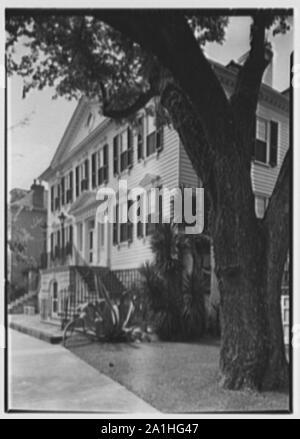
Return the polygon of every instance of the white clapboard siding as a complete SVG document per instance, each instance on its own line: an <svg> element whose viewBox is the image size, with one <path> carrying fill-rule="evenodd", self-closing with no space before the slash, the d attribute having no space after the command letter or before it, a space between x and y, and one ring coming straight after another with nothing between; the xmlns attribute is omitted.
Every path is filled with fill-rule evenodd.
<svg viewBox="0 0 300 439"><path fill-rule="evenodd" d="M184 185L186 187L199 187L199 181L200 181L187 154L181 142L180 145L180 154L179 175L179 181L180 185Z"/></svg>
<svg viewBox="0 0 300 439"><path fill-rule="evenodd" d="M160 176L160 183L163 187L171 189L179 186L179 139L177 133L172 129L164 126L164 135L163 133L164 143L163 150L157 155L156 153L138 163L137 158L136 138L134 144L134 165L130 172L126 176L128 185L128 189L138 186L141 181L146 174L150 174ZM149 237L141 238L137 238L136 225L133 225L133 242L129 244L126 242L112 247L111 268L113 269L136 268L141 266L141 264L147 261L151 261L153 256L151 250ZM115 178L111 185L116 187L118 181ZM111 170L113 164L111 154ZM168 208L163 213L168 214Z"/></svg>

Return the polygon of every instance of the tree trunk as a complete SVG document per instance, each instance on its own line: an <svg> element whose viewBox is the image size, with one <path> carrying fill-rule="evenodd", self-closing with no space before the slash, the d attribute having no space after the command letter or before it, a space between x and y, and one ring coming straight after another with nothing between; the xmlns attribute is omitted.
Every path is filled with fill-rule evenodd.
<svg viewBox="0 0 300 439"><path fill-rule="evenodd" d="M215 146L215 150L222 151L218 156L213 154L203 132L198 114L185 96L176 87L169 84L162 93L162 103L167 110L198 175L202 178L204 189L209 193L212 209L211 230L215 254L215 269L220 291L221 325L222 336L221 341L220 364L223 386L230 389L246 388L259 390L266 385L270 388L277 388L281 382L285 382L286 370L280 309L280 284L282 271L280 265L277 277L270 265L268 245L268 236L260 220L256 219L251 181L250 164L245 162L242 156L244 149L250 150L252 140L245 132L233 131L229 125L228 132L223 132L220 145ZM282 247L273 251L278 256L282 251ZM275 287L278 294L273 295Z"/></svg>

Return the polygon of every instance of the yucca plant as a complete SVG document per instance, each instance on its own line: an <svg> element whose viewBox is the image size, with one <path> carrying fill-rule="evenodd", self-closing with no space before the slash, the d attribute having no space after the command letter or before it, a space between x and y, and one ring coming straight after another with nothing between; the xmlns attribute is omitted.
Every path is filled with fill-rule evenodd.
<svg viewBox="0 0 300 439"><path fill-rule="evenodd" d="M204 292L206 291L205 276L203 269L203 256L207 251L208 241L206 237L196 237L191 238L180 231L175 224L160 224L151 238L151 245L154 256L154 262L143 266L141 270L143 289L156 316L157 331L162 340L185 340L197 338L203 334L205 326Z"/></svg>

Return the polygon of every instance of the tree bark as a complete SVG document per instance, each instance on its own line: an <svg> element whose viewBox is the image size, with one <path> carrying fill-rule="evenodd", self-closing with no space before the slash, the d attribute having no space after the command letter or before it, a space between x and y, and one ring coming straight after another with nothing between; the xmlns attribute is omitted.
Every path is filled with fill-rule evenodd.
<svg viewBox="0 0 300 439"><path fill-rule="evenodd" d="M130 37L155 56L170 73L177 83L164 84L160 93L162 105L166 108L195 169L210 197L212 211L210 228L215 251L216 273L219 285L221 301L221 326L222 332L220 362L223 386L232 389L248 388L260 390L264 384L273 389L285 383L286 371L280 310L280 287L283 265L287 252L286 243L286 216L278 215L279 208L286 205L287 182L279 177L264 223L256 218L251 181L251 152L255 136L253 128L262 75L271 55L265 51L265 20L263 14L257 13L253 20L251 47L248 59L238 75L236 88L230 100L228 100L208 61L197 44L182 14L130 12L115 15L109 11L100 11L99 17Z"/></svg>
<svg viewBox="0 0 300 439"><path fill-rule="evenodd" d="M282 386L286 381L287 371L284 350L280 308L280 290L282 271L287 252L286 244L281 243L276 249L272 248L275 256L271 257L268 243L278 242L275 237L268 234L268 230L255 215L254 203L249 166L241 159L241 145L249 150L249 144L254 140L249 136L239 136L239 132L231 131L224 133L223 144L239 144L239 148L228 148L226 156L215 155L206 139L198 116L189 100L176 85L168 84L161 94L161 101L171 116L173 123L198 174L204 182L204 188L209 191L213 209L211 229L215 251L216 273L220 290L221 306L221 325L222 331L220 361L222 383L226 388L233 389L249 388L259 390L264 386L274 389ZM274 267L278 267L278 274L274 273Z"/></svg>

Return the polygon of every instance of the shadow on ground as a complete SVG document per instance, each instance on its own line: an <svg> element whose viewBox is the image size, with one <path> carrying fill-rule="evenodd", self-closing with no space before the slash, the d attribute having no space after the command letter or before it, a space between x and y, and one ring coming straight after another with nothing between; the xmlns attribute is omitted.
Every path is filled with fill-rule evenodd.
<svg viewBox="0 0 300 439"><path fill-rule="evenodd" d="M159 410L167 413L186 412L214 412L231 411L235 412L256 411L286 411L290 408L288 394L271 392L261 393L229 391L220 388L218 381L219 341L210 339L204 340L203 343L175 343L161 342L132 344L118 343L113 344L93 342L77 334L68 344L67 348L96 369L122 384Z"/></svg>

